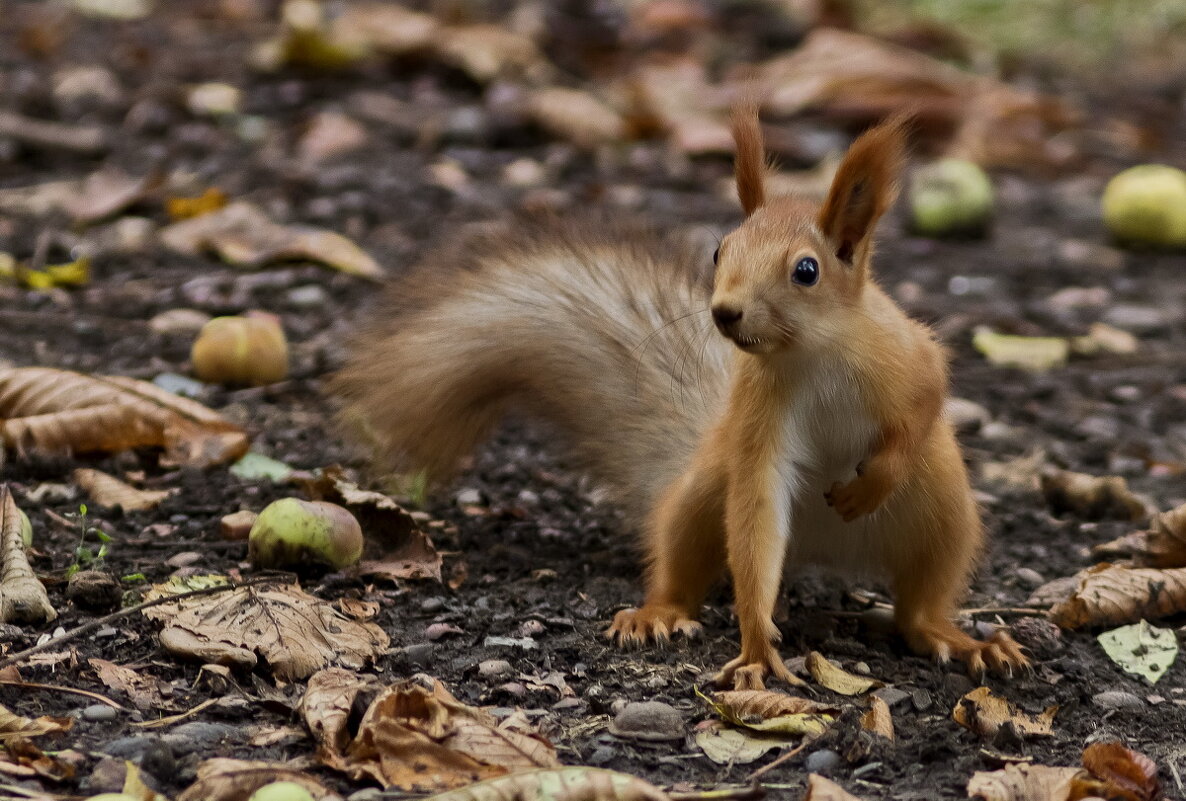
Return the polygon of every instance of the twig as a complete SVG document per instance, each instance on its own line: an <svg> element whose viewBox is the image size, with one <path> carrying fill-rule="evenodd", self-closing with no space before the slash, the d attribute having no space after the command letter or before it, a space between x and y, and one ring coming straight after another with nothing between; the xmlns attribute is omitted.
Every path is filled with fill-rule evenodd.
<svg viewBox="0 0 1186 801"><path fill-rule="evenodd" d="M16 653L0 662L0 670L19 663L31 656L62 644L117 620L148 608L185 599L282 581L292 581L292 576L269 576L238 583L229 583L161 597L118 610L105 616L85 623L40 644Z"/></svg>
<svg viewBox="0 0 1186 801"><path fill-rule="evenodd" d="M748 786L742 786L698 792L668 792L668 797L674 801L757 801L764 798L766 794L765 789L762 785L754 783Z"/></svg>
<svg viewBox="0 0 1186 801"><path fill-rule="evenodd" d="M222 699L216 698L212 698L204 701L184 712L153 720L136 723L131 724L142 728L158 728L167 726L185 719L203 710L216 703Z"/></svg>
<svg viewBox="0 0 1186 801"><path fill-rule="evenodd" d="M105 151L108 147L106 132L101 128L93 126L73 126L58 122L32 118L7 111L0 111L0 136L7 136L43 148L54 148L82 154L95 154Z"/></svg>
<svg viewBox="0 0 1186 801"><path fill-rule="evenodd" d="M0 685L14 686L23 688L47 690L79 695L91 698L120 711L130 711L125 707L105 696L94 692L76 688L16 680L0 679Z"/></svg>
<svg viewBox="0 0 1186 801"><path fill-rule="evenodd" d="M780 765L788 761L806 748L810 741L805 741L798 746L786 752L768 764L752 772L746 779L751 782L756 782L759 778Z"/></svg>
<svg viewBox="0 0 1186 801"><path fill-rule="evenodd" d="M1042 614L1049 610L1038 607L982 607L980 608L972 608L959 610L961 615L992 614L1008 614L1029 615Z"/></svg>

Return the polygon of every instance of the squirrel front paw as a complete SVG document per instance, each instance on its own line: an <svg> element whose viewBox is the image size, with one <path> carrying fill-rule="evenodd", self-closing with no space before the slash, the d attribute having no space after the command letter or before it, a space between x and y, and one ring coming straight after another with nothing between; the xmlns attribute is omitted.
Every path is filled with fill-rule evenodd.
<svg viewBox="0 0 1186 801"><path fill-rule="evenodd" d="M861 516L869 514L877 510L889 495L889 485L866 472L846 484L835 482L825 496L828 505L835 509L845 522L850 522Z"/></svg>
<svg viewBox="0 0 1186 801"><path fill-rule="evenodd" d="M645 604L642 608L622 610L616 614L611 626L603 634L621 647L636 646L652 641L659 643L667 643L675 633L691 638L698 636L702 630L702 625L690 617L684 609L674 606L658 604Z"/></svg>
<svg viewBox="0 0 1186 801"><path fill-rule="evenodd" d="M782 661L776 648L771 645L765 648L764 652L756 656L744 653L726 664L713 678L713 682L719 687L732 687L736 690L765 690L764 679L768 674L793 686L804 686L805 682L792 674Z"/></svg>

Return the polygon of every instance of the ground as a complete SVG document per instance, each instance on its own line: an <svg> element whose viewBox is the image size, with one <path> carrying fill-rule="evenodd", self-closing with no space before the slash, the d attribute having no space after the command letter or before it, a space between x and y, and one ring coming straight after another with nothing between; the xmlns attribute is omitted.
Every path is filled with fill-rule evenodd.
<svg viewBox="0 0 1186 801"><path fill-rule="evenodd" d="M482 111L480 90L450 70L370 67L333 77L294 70L262 76L246 68L248 47L268 28L264 22L227 25L199 2L127 26L68 18L58 47L45 53L27 32L47 13L35 3L9 3L0 24L0 101L27 114L88 121L116 134L109 154L88 155L39 149L0 138L0 187L87 176L105 161L139 173L153 167L184 172L290 220L323 225L353 237L396 276L434 244L513 208L543 201L564 208L595 206L707 235L736 225L739 211L718 189L730 172L727 159L672 157L655 141L603 151L596 157L530 131L503 131ZM605 731L620 701L661 700L678 709L689 728L711 716L693 690L739 648L725 588L710 599L702 640L623 652L601 637L614 612L641 599L637 550L622 521L548 444L547 432L513 421L452 485L435 490L426 510L456 525L457 534L438 537L447 575L467 574L457 590L428 581L373 586L334 576L307 585L316 595L374 598L394 648L375 668L388 680L422 670L443 680L464 702L527 708L569 764L598 764L667 785L713 786L740 782L763 762L726 768L710 762L688 740L640 745ZM1044 450L1051 465L1125 478L1163 510L1186 501L1181 476L1186 454L1186 296L1181 255L1115 250L1097 218L1094 199L1117 164L1099 158L1074 174L1000 173L997 220L987 238L942 243L909 235L899 208L883 223L877 262L880 280L911 314L933 324L951 350L953 393L987 408L989 419L962 437L972 468ZM340 463L373 478L364 456L341 438L324 386L362 320L379 312L374 284L304 264L242 272L209 258L178 257L151 240L133 253L97 253L87 288L35 291L0 285L0 356L5 362L152 378L163 372L187 373L191 334L155 334L146 321L178 306L224 315L255 307L279 314L293 343L293 375L261 390L205 387L199 399L249 428L256 449L302 470ZM806 576L788 582L782 653L788 658L816 650L907 692L893 707L896 740L828 773L864 799L960 798L972 772L998 767L997 752L1025 755L1042 764L1077 764L1086 742L1115 738L1157 760L1169 794L1181 796L1182 731L1186 730L1186 666L1180 660L1155 687L1125 674L1105 657L1091 632L1066 632L1051 640L1020 633L1035 661L1034 673L986 683L1031 712L1057 705L1053 737L984 742L951 720L952 706L975 684L958 670L912 656L901 642L862 627L857 590L879 591L877 585ZM94 616L65 602L63 576L78 534L49 516L76 512L81 497L25 500L43 482L69 482L69 469L85 463L114 473L143 470L146 485L181 489L154 511L125 514L92 507L89 518L113 536L107 568L160 581L179 568L250 573L245 545L219 539L219 517L295 493L292 487L237 479L225 470L162 470L151 452L96 458L9 458L0 470L37 530L36 564L62 617L51 626L0 629L9 653ZM1012 624L1037 580L1070 575L1091 563L1086 548L1132 529L1132 524L1052 515L1039 493L977 481L991 538L966 603ZM105 692L87 659L108 659L169 682L181 710L224 694L159 649L153 624L133 615L73 643L62 662L19 668L25 680ZM300 684L279 687L280 703L259 701L270 678L241 677L248 704L215 704L190 720L231 724L231 733L146 762L146 770L171 795L191 783L197 762L214 754L278 760L310 754L308 739L260 748L246 745L246 725L291 723ZM1076 359L1062 369L1033 373L991 366L969 344L976 325L1029 334L1075 335L1099 318L1140 335L1138 354ZM364 149L312 169L287 155L313 113L340 109L365 119L366 90L425 104L442 128L428 143L395 124L371 120ZM48 789L68 793L108 790L91 773L105 749L119 739L135 755L147 747L134 715L79 723L57 746L83 751L77 780ZM187 113L180 87L213 79L242 87L245 111L272 126L268 147L246 142L233 126ZM26 258L46 231L51 264L107 229L71 230L63 220L0 215L0 249ZM52 78L63 66L103 64L124 83L123 95L77 112L54 105ZM772 797L799 798L811 752L826 747L846 754L857 725L847 717L826 740L766 775ZM25 715L74 714L91 702L73 695L0 686L0 703ZM573 697L478 673L479 661L508 659L517 674L561 673ZM548 192L523 190L502 181L504 167L524 157L548 166ZM455 160L470 177L462 189L444 188L429 169L444 157ZM533 620L535 649L484 645L487 636L516 637ZM1183 163L1186 136L1157 144L1156 159ZM1099 290L1085 306L1051 296L1075 287ZM463 631L426 645L425 628L442 621ZM1170 133L1186 131L1179 85L1171 109ZM1131 692L1131 707L1102 707L1099 692ZM1142 99L1098 99L1082 86L1083 95L1120 111ZM463 490L477 490L479 513L454 501ZM343 795L359 788L320 770ZM159 207L135 210L161 223Z"/></svg>

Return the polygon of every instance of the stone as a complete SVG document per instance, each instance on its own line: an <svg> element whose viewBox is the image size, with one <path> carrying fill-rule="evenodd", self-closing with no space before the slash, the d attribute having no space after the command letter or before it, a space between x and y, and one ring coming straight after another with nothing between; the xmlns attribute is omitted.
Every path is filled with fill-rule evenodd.
<svg viewBox="0 0 1186 801"><path fill-rule="evenodd" d="M827 773L839 766L841 762L841 755L835 751L828 749L820 749L809 754L805 760L804 766L808 773Z"/></svg>
<svg viewBox="0 0 1186 801"><path fill-rule="evenodd" d="M108 756L100 759L96 764L89 777L82 783L85 790L89 794L117 793L122 790L126 775L126 765L124 759Z"/></svg>
<svg viewBox="0 0 1186 801"><path fill-rule="evenodd" d="M1024 588L1031 591L1046 583L1045 578L1037 571L1032 568L1022 566L1018 568L1015 574L1019 584Z"/></svg>
<svg viewBox="0 0 1186 801"><path fill-rule="evenodd" d="M183 756L219 745L225 740L239 739L240 729L226 724L197 721L193 721L178 726L162 737L163 741L171 747L176 756Z"/></svg>
<svg viewBox="0 0 1186 801"><path fill-rule="evenodd" d="M104 704L94 704L83 709L81 714L83 719L92 722L109 722L115 720L118 715L118 711L112 707Z"/></svg>
<svg viewBox="0 0 1186 801"><path fill-rule="evenodd" d="M1135 304L1116 304L1104 311L1102 318L1105 323L1136 334L1149 333L1165 327L1168 321L1166 315L1162 309L1158 307Z"/></svg>
<svg viewBox="0 0 1186 801"><path fill-rule="evenodd" d="M410 663L418 665L424 665L433 657L434 647L431 643L419 643L407 646L403 650L403 654Z"/></svg>
<svg viewBox="0 0 1186 801"><path fill-rule="evenodd" d="M185 308L175 308L157 314L149 320L148 325L153 332L164 335L196 335L206 323L210 321L211 315L195 309Z"/></svg>
<svg viewBox="0 0 1186 801"><path fill-rule="evenodd" d="M895 687L884 687L872 693L883 701L892 709L901 706L911 699L911 693Z"/></svg>
<svg viewBox="0 0 1186 801"><path fill-rule="evenodd" d="M311 284L292 288L285 295L288 305L294 308L305 310L322 308L329 302L329 295L325 288L316 284Z"/></svg>
<svg viewBox="0 0 1186 801"><path fill-rule="evenodd" d="M508 661L499 659L490 659L482 661L478 665L478 669L479 675L488 678L498 678L510 675L514 672L512 666Z"/></svg>
<svg viewBox="0 0 1186 801"><path fill-rule="evenodd" d="M1125 691L1114 690L1100 692L1092 696L1092 701L1096 706L1108 710L1136 711L1144 709L1146 705L1145 701L1135 694Z"/></svg>
<svg viewBox="0 0 1186 801"><path fill-rule="evenodd" d="M458 492L455 497L455 501L458 506L474 506L483 504L483 497L481 491L474 488L465 488Z"/></svg>
<svg viewBox="0 0 1186 801"><path fill-rule="evenodd" d="M952 397L947 399L944 408L945 415L959 433L975 433L991 421L992 417L990 412L983 406L967 399Z"/></svg>
<svg viewBox="0 0 1186 801"><path fill-rule="evenodd" d="M673 706L657 701L629 703L618 713L609 727L609 731L616 736L628 739L647 741L662 741L683 739L686 732L686 726L681 715Z"/></svg>

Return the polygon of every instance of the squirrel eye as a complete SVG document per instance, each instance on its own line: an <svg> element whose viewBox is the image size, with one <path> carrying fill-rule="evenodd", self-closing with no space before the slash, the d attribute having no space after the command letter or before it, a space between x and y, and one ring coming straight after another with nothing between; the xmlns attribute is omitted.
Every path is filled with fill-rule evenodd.
<svg viewBox="0 0 1186 801"><path fill-rule="evenodd" d="M811 257L804 257L798 261L791 276L794 283L805 286L811 286L818 282L819 276L819 266L817 260Z"/></svg>
<svg viewBox="0 0 1186 801"><path fill-rule="evenodd" d="M714 265L718 265L719 253L719 247L714 250L712 258Z"/></svg>

